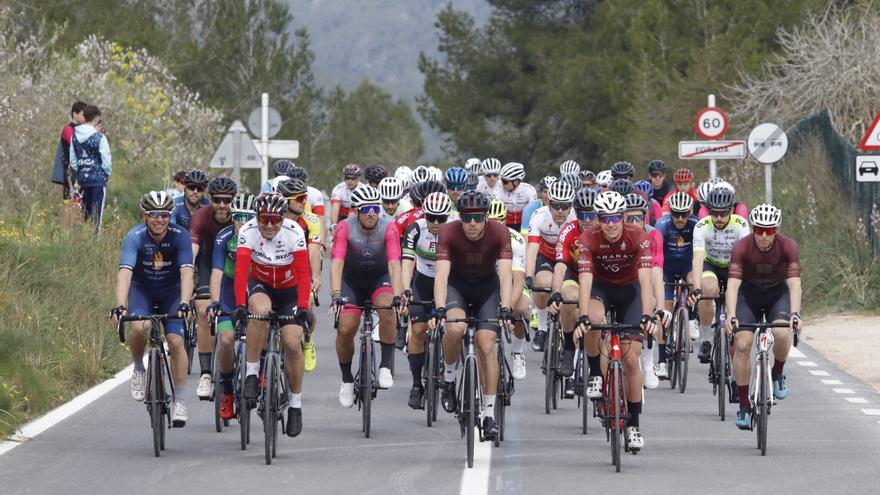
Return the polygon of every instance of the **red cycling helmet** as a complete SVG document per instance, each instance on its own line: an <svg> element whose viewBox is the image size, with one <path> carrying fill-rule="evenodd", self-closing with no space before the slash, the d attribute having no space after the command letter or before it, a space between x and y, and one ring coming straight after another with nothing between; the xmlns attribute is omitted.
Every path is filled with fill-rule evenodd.
<svg viewBox="0 0 880 495"><path fill-rule="evenodd" d="M685 168L682 168L675 171L674 178L675 183L686 183L693 182L694 178L693 172L689 169Z"/></svg>

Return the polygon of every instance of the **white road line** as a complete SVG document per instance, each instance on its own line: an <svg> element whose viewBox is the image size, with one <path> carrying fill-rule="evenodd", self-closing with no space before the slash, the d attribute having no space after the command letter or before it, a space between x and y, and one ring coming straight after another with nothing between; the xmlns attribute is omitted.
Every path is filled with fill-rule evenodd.
<svg viewBox="0 0 880 495"><path fill-rule="evenodd" d="M460 495L479 495L488 493L492 451L494 443L490 441L481 442L477 439L475 439L473 468L467 468L466 461L462 477L460 491Z"/></svg>
<svg viewBox="0 0 880 495"><path fill-rule="evenodd" d="M28 440L35 437L89 405L119 385L129 380L132 372L133 365L129 365L111 378L95 386L71 400L22 426L16 435L12 436L10 440L0 443L0 455L3 455Z"/></svg>
<svg viewBox="0 0 880 495"><path fill-rule="evenodd" d="M861 411L865 414L871 416L880 416L880 409L862 409Z"/></svg>
<svg viewBox="0 0 880 495"><path fill-rule="evenodd" d="M811 361L799 361L797 362L800 366L807 367L816 367L817 365L815 362Z"/></svg>
<svg viewBox="0 0 880 495"><path fill-rule="evenodd" d="M821 382L826 385L840 385L843 383L839 380L833 379L822 379Z"/></svg>
<svg viewBox="0 0 880 495"><path fill-rule="evenodd" d="M844 388L834 388L833 391L838 394L854 394L854 392L852 389Z"/></svg>
<svg viewBox="0 0 880 495"><path fill-rule="evenodd" d="M813 375L814 376L830 376L830 373L826 371L820 370L809 370L809 373Z"/></svg>
<svg viewBox="0 0 880 495"><path fill-rule="evenodd" d="M846 400L851 403L858 404L866 404L868 403L867 399L859 397L854 398L850 397L847 397Z"/></svg>
<svg viewBox="0 0 880 495"><path fill-rule="evenodd" d="M798 358L804 358L806 357L803 352L802 352L798 349L797 348L792 346L789 351L789 357Z"/></svg>

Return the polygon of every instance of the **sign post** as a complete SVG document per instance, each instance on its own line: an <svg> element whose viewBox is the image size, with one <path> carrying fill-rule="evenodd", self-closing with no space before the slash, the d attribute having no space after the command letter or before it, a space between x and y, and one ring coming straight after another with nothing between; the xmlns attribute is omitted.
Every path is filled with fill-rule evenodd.
<svg viewBox="0 0 880 495"><path fill-rule="evenodd" d="M750 134L747 142L750 153L754 159L765 165L765 203L773 204L772 177L772 166L784 156L787 151L788 145L788 139L784 130L775 124L769 123L762 123L753 129Z"/></svg>

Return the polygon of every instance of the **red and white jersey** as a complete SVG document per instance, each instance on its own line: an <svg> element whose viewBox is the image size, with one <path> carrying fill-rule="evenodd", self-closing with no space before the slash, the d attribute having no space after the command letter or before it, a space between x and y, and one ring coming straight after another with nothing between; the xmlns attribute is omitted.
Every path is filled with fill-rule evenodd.
<svg viewBox="0 0 880 495"><path fill-rule="evenodd" d="M311 212L323 219L325 210L324 209L324 196L322 192L316 188L309 186L307 188L307 200L311 208Z"/></svg>
<svg viewBox="0 0 880 495"><path fill-rule="evenodd" d="M299 304L307 309L311 278L306 245L306 237L301 227L291 219L285 218L278 233L271 239L265 238L260 231L257 219L252 219L242 226L239 232L236 254L236 270L235 283L236 305L246 304L247 280L248 276L274 289L287 289L299 286Z"/></svg>
<svg viewBox="0 0 880 495"><path fill-rule="evenodd" d="M504 222L508 225L516 228L520 226L522 222L522 215L523 211L528 204L537 199L537 190L530 184L522 182L511 192L504 191L503 187L496 198L504 202L507 208L507 216ZM553 255L551 249L551 258Z"/></svg>
<svg viewBox="0 0 880 495"><path fill-rule="evenodd" d="M478 183L476 187L476 191L482 193L487 196L490 201L493 199L500 199L500 195L503 191L502 183L499 177L494 187L488 186L484 177L480 176L478 179Z"/></svg>
<svg viewBox="0 0 880 495"><path fill-rule="evenodd" d="M569 214L561 224L556 224L553 219L549 206L542 206L535 211L530 220L528 228L528 244L539 244L540 248L539 252L550 260L556 260L556 246L560 232L566 224L576 219L576 215L573 209L570 210Z"/></svg>
<svg viewBox="0 0 880 495"><path fill-rule="evenodd" d="M331 192L331 203L340 203L339 217L343 218L347 216L351 208L351 195L354 190L348 188L344 181L336 185ZM338 219L331 219L331 222L335 222Z"/></svg>

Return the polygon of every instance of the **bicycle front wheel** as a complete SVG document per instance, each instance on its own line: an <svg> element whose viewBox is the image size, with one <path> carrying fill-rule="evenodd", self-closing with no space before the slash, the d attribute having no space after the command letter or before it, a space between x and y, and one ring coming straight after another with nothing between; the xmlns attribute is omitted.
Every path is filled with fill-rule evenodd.
<svg viewBox="0 0 880 495"><path fill-rule="evenodd" d="M245 355L245 346L241 345L237 354L238 361L236 365L238 370L236 395L238 411L238 418L240 426L240 442L241 450L246 450L247 445L250 441L250 409L246 399L244 397L245 382L246 378Z"/></svg>
<svg viewBox="0 0 880 495"><path fill-rule="evenodd" d="M621 389L619 363L614 363L610 365L611 388L610 389L610 404L611 410L609 416L611 423L611 437L612 459L616 472L620 472L621 468L621 404L620 391Z"/></svg>
<svg viewBox="0 0 880 495"><path fill-rule="evenodd" d="M762 456L766 456L767 444L767 436L769 413L769 402L768 389L770 385L767 380L768 366L768 356L765 351L760 360L760 374L759 385L760 387L758 396L759 400L759 405L758 442Z"/></svg>
<svg viewBox="0 0 880 495"><path fill-rule="evenodd" d="M360 394L362 418L362 428L366 438L370 438L371 418L371 404L373 383L372 370L373 366L372 362L373 354L373 342L371 338L367 338L362 349L360 372Z"/></svg>
<svg viewBox="0 0 880 495"><path fill-rule="evenodd" d="M425 365L423 374L425 377L425 400L426 422L427 426L431 427L436 418L434 415L436 410L437 398L437 386L435 368L437 366L435 352L436 344L430 332L427 341L427 362Z"/></svg>
<svg viewBox="0 0 880 495"><path fill-rule="evenodd" d="M507 374L505 357L500 353L504 351L499 350L498 354L499 376L496 393L496 399L494 405L494 412L496 421L498 428L498 433L494 441L495 447L500 447L501 442L503 441L505 416L504 418L505 406L507 398L508 381L509 377Z"/></svg>
<svg viewBox="0 0 880 495"><path fill-rule="evenodd" d="M727 337L722 328L717 328L718 336L715 343L715 353L716 358L713 362L716 367L715 372L717 381L718 403L718 413L721 421L725 421L726 411L726 398L728 374L727 369L728 350L727 347Z"/></svg>
<svg viewBox="0 0 880 495"><path fill-rule="evenodd" d="M547 342L545 346L545 413L550 415L550 410L557 408L555 393L556 393L556 381L559 356L558 331L558 327L555 323L551 322L548 329Z"/></svg>
<svg viewBox="0 0 880 495"><path fill-rule="evenodd" d="M263 394L263 409L264 449L266 464L271 465L273 455L274 445L276 439L277 413L278 404L276 398L278 391L278 374L277 355L270 351L266 356L265 376L267 384Z"/></svg>
<svg viewBox="0 0 880 495"><path fill-rule="evenodd" d="M476 360L474 356L466 360L466 366L464 386L465 403L464 408L466 427L467 447L467 463L469 469L473 467L476 418L476 395L477 391L476 384L477 377Z"/></svg>
<svg viewBox="0 0 880 495"><path fill-rule="evenodd" d="M673 317L668 334L670 339L667 346L668 352L667 360L668 366L668 375L671 389L674 390L677 388L678 380L680 343L679 334L679 328L681 317L679 312L676 312Z"/></svg>
<svg viewBox="0 0 880 495"><path fill-rule="evenodd" d="M587 367L585 352L581 350L578 361L578 368L575 379L578 384L576 387L579 394L579 401L582 408L582 434L586 436L588 427L588 413L590 401L588 399L586 395L586 386L588 378L588 365Z"/></svg>
<svg viewBox="0 0 880 495"><path fill-rule="evenodd" d="M158 352L155 348L151 348L148 359L147 390L148 395L146 399L147 407L151 422L154 456L159 458L161 447L161 441L162 429L161 422L164 412L160 404L160 386L161 374L159 370Z"/></svg>

